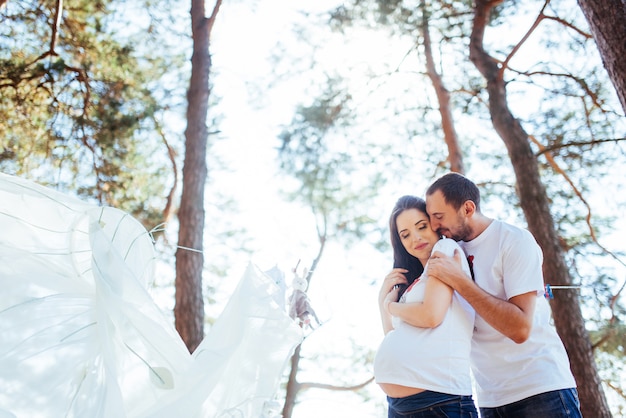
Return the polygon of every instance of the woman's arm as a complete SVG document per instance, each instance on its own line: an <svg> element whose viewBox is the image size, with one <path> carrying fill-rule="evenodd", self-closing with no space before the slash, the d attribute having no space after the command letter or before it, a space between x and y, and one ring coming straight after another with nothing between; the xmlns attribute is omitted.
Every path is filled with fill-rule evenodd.
<svg viewBox="0 0 626 418"><path fill-rule="evenodd" d="M383 330L385 336L389 331L393 330L391 315L387 309L388 301L390 300L397 301L399 290L394 286L398 284L407 284L407 280L405 274L408 270L400 268L394 268L385 278L381 287L378 300Z"/></svg>
<svg viewBox="0 0 626 418"><path fill-rule="evenodd" d="M441 324L452 301L453 289L436 278L428 278L425 285L424 298L424 302L398 303L387 298L387 312L391 315L396 316L412 326L424 328L434 328Z"/></svg>

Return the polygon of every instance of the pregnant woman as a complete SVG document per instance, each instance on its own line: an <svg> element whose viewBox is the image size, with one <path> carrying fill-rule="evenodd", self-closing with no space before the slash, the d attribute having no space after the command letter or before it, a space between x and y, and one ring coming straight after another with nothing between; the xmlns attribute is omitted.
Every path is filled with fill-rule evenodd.
<svg viewBox="0 0 626 418"><path fill-rule="evenodd" d="M388 418L449 417L479 417L472 396L469 358L474 318L474 313L469 304L448 286L436 279L428 277L428 260L433 250L456 257L470 277L469 267L463 252L455 241L446 238L442 239L431 229L424 200L414 196L403 196L397 201L390 218L391 241L394 253L394 267L385 278L379 294L379 307L385 336L376 355L374 369L376 381L388 397Z"/></svg>

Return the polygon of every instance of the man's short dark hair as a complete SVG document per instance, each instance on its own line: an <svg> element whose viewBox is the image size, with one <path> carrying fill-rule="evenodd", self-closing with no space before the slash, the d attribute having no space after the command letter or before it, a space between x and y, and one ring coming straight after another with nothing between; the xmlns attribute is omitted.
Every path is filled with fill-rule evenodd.
<svg viewBox="0 0 626 418"><path fill-rule="evenodd" d="M476 207L476 211L480 213L480 193L478 187L470 180L459 173L451 172L442 176L430 185L426 192L426 196L432 195L439 190L442 194L446 203L452 205L456 211L468 200L473 201Z"/></svg>

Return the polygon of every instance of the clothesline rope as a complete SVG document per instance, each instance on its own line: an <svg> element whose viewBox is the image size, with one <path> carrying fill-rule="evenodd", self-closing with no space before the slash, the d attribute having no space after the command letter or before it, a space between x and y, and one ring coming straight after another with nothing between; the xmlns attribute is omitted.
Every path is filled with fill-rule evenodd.
<svg viewBox="0 0 626 418"><path fill-rule="evenodd" d="M544 297L551 299L555 299L552 291L554 289L580 289L583 287L579 285L554 285L546 284L544 287Z"/></svg>

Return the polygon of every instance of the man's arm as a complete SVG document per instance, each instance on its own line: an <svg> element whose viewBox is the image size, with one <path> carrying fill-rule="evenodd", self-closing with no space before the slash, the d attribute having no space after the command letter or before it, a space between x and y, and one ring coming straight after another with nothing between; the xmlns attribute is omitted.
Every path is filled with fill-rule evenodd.
<svg viewBox="0 0 626 418"><path fill-rule="evenodd" d="M523 343L529 336L532 328L534 312L536 303L536 292L530 292L513 297L508 300L504 300L496 297L483 290L462 271L458 264L462 256L457 250L454 257L449 257L442 253L438 252L433 253L429 262L429 274L447 284L458 292L474 309L481 317L495 329L517 343Z"/></svg>

